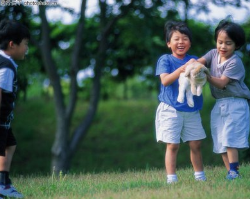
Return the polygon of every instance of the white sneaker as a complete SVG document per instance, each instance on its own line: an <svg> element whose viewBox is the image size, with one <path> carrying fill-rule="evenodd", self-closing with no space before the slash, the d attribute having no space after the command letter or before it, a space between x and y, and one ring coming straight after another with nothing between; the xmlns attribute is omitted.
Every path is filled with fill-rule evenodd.
<svg viewBox="0 0 250 199"><path fill-rule="evenodd" d="M23 196L20 192L19 193L13 185L0 185L0 194L4 196L18 198L23 198Z"/></svg>
<svg viewBox="0 0 250 199"><path fill-rule="evenodd" d="M196 182L197 181L206 181L206 179L207 181L206 176L204 171L199 171L201 172L195 172L194 174Z"/></svg>
<svg viewBox="0 0 250 199"><path fill-rule="evenodd" d="M167 184L173 184L178 182L178 178L176 174L171 174L173 175L167 175Z"/></svg>

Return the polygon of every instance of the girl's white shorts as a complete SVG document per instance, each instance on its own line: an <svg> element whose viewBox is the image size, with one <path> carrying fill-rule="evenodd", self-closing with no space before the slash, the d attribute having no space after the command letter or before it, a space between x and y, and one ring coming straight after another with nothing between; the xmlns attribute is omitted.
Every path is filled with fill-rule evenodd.
<svg viewBox="0 0 250 199"><path fill-rule="evenodd" d="M206 135L201 122L201 119L199 111L191 112L182 112L178 111L174 108L162 102L161 102L158 107L156 113L155 125L156 127L156 136L157 142L171 143L175 143L176 144L180 143L180 138L184 142L190 141L199 140L206 138Z"/></svg>
<svg viewBox="0 0 250 199"><path fill-rule="evenodd" d="M249 147L248 139L249 135L249 106L247 100L242 98L235 98L232 97L228 98L217 99L211 113L211 130L213 141L213 152L218 153L224 153L227 151L227 147L229 147L241 149L245 149Z"/></svg>

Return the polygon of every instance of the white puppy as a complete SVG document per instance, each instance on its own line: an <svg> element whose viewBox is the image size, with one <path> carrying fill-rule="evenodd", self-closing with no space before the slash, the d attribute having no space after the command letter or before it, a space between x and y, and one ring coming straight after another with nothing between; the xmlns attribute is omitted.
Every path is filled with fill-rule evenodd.
<svg viewBox="0 0 250 199"><path fill-rule="evenodd" d="M184 101L185 94L186 94L187 102L190 107L194 107L193 95L194 95L200 96L202 93L202 89L207 80L207 75L209 75L209 70L202 64L198 62L194 62L192 63L187 65L185 72L181 73L179 79L179 92L177 100L179 103L183 103Z"/></svg>

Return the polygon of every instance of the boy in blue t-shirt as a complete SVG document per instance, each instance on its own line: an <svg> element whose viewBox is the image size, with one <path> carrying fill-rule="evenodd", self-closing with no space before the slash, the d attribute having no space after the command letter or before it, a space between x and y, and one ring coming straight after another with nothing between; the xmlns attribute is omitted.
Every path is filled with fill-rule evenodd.
<svg viewBox="0 0 250 199"><path fill-rule="evenodd" d="M172 55L166 54L160 57L157 63L156 75L160 77L161 83L161 88L159 98L160 103L157 109L155 122L156 128L156 133L157 141L160 142L166 143L166 149L165 162L167 177L167 183L173 183L178 181L176 173L176 161L181 139L189 144L190 148L190 156L194 171L195 180L201 181L205 181L206 177L203 168L201 149L201 140L207 137L201 123L201 119L199 111L202 108L203 100L202 96L194 96L194 107L189 107L187 103L187 99L182 103L177 102L179 84L178 80L180 73L185 71L186 64L191 58L195 58L197 57L188 55L187 52L191 45L191 32L185 24L181 22L168 22L165 26L165 34L167 47L171 49Z"/></svg>
<svg viewBox="0 0 250 199"><path fill-rule="evenodd" d="M6 20L2 20L0 23L0 195L6 196L8 197L23 198L23 195L16 190L11 181L9 177L9 173L13 156L16 148L16 140L12 132L11 125L11 121L13 118L14 100L15 102L17 91L17 65L13 60L20 60L24 59L24 57L28 50L28 43L30 36L30 34L27 28L18 22Z"/></svg>

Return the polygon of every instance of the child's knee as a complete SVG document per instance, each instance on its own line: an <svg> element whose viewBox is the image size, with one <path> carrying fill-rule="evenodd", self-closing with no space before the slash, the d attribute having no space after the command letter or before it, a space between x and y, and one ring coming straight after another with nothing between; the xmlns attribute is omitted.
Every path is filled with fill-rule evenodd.
<svg viewBox="0 0 250 199"><path fill-rule="evenodd" d="M179 144L167 144L167 150L174 152L178 151L179 149Z"/></svg>
<svg viewBox="0 0 250 199"><path fill-rule="evenodd" d="M189 144L191 150L197 150L195 151L200 150L201 150L201 141L199 140L197 141L190 141Z"/></svg>

